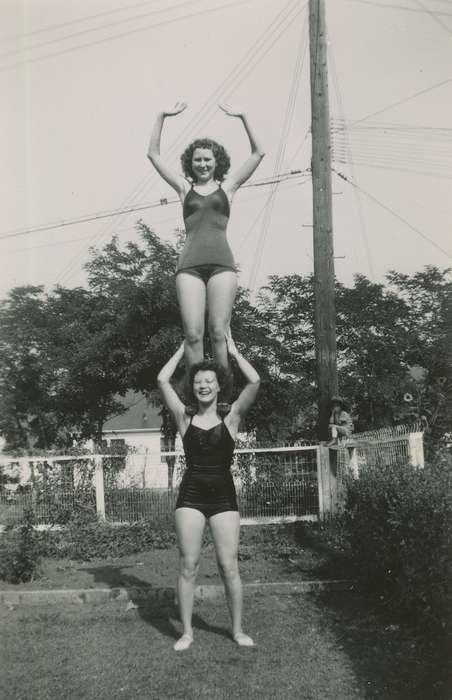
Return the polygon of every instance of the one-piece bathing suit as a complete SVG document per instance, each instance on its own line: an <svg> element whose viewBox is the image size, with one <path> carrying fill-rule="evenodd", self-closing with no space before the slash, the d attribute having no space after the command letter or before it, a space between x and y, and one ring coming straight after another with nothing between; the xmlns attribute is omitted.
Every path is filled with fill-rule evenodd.
<svg viewBox="0 0 452 700"><path fill-rule="evenodd" d="M235 442L223 420L208 430L193 425L192 418L183 438L183 443L186 460L186 470L182 479L176 504L176 508L186 507L198 510L207 518L222 512L231 511L238 511L237 498L230 468L232 460Z"/></svg>
<svg viewBox="0 0 452 700"><path fill-rule="evenodd" d="M179 257L176 272L185 272L197 276L206 283L211 276L227 270L237 271L232 252L226 237L226 231L230 214L230 207L228 198L221 186L207 195L202 195L195 191L193 185L185 197L183 204L183 212L186 234L186 239L184 247Z"/></svg>

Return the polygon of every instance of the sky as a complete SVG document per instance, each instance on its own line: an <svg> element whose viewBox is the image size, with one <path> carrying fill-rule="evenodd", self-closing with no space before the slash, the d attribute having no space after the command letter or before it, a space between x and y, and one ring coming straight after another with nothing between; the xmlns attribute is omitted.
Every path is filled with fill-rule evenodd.
<svg viewBox="0 0 452 700"><path fill-rule="evenodd" d="M171 188L156 175L145 155L155 114L179 100L188 102L188 110L165 123L161 153L178 169L180 153L192 139L206 135L226 145L234 166L246 158L250 149L240 120L225 116L216 106L224 100L246 112L267 154L247 187L241 189L234 200L228 234L239 267L241 284L255 291L272 275L312 272L312 189L308 170L311 158L308 23L307 1L299 0L80 0L0 0L0 92L4 101L0 115L0 182L2 201L0 224L0 298L5 298L14 286L34 285L75 287L86 283L84 268L91 246L101 247L116 234L122 242L138 241L135 225L140 218L165 240L173 241L175 229L182 226L181 209ZM430 264L443 269L451 265L452 173L452 0L326 0L329 89L333 155L333 215L336 277L347 285L358 272L380 283L390 268L411 274ZM114 216L102 215L148 204L153 206ZM261 183L278 175L282 180L275 189Z"/></svg>

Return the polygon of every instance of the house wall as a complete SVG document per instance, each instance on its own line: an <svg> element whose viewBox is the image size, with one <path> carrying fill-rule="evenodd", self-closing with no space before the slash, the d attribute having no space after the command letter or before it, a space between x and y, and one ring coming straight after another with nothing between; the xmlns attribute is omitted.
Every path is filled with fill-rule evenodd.
<svg viewBox="0 0 452 700"><path fill-rule="evenodd" d="M116 441L123 441L132 451L127 455L125 468L121 473L117 483L122 487L153 488L168 488L168 470L166 462L161 459L161 433L159 429L139 430L128 429L126 430L104 431L103 438L109 447L113 446Z"/></svg>

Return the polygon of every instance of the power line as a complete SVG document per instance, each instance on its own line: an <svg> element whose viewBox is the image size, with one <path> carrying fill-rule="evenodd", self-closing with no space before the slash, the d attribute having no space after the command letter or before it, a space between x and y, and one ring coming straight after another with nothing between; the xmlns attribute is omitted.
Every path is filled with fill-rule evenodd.
<svg viewBox="0 0 452 700"><path fill-rule="evenodd" d="M304 32L300 38L300 40L293 71L291 87L288 101L286 107L285 117L281 134L275 168L275 172L279 169L284 161L287 144L288 134L289 134L294 112L300 82L300 78L307 46L307 27L306 22L303 26ZM257 254L251 271L249 283L249 287L253 292L255 286L259 269L261 264L265 243L268 235L277 187L277 182L271 189L266 205L264 216L265 216L260 237L257 244Z"/></svg>
<svg viewBox="0 0 452 700"><path fill-rule="evenodd" d="M190 129L199 128L202 119L206 124L210 114L216 109L212 105L225 93L227 89L231 90L237 87L238 78L241 77L240 83L268 53L279 39L292 24L294 20L304 8L299 9L298 0L289 0L286 4L277 14L269 25L211 95L207 98L205 103L173 143L169 150L170 156L174 152ZM135 200L144 189L147 181L154 183L158 178L157 173L153 171L153 174L145 177L137 188L124 200L123 205ZM71 260L61 274L66 277L77 264L77 260ZM99 239L106 234L102 233L94 237ZM227 88L230 82L234 87ZM272 42L266 47L266 42ZM82 256L79 255L79 262ZM107 234L112 233L112 229Z"/></svg>
<svg viewBox="0 0 452 700"><path fill-rule="evenodd" d="M10 231L0 235L0 240L52 230L82 223L85 223L105 218L109 218L124 214L173 204L181 202L177 197L173 199L162 198L158 201L127 207L122 209L118 209L101 212L63 221L51 223L23 230ZM300 170L293 170L286 173L282 173L273 178L265 178L260 181L252 182L243 185L242 188L267 186L276 183L282 182L304 173Z"/></svg>
<svg viewBox="0 0 452 700"><path fill-rule="evenodd" d="M452 175L441 174L436 171L428 171L417 169L410 169L406 167L402 167L397 165L388 165L378 164L373 161L369 162L365 160L354 159L352 160L348 160L334 157L334 162L339 163L385 170L390 171L394 171L423 176L428 177L433 177L441 179L452 179Z"/></svg>
<svg viewBox="0 0 452 700"><path fill-rule="evenodd" d="M109 28L148 17L155 14L159 14L184 7L188 5L199 4L199 0L188 0L169 8L167 7L161 8L137 15L120 19L106 24L77 31L75 33L52 39L43 42L28 46L22 46L18 48L0 52L0 59L7 56L19 53L23 53L46 47L47 46L97 31L103 31Z"/></svg>
<svg viewBox="0 0 452 700"><path fill-rule="evenodd" d="M13 41L22 40L27 37L32 36L46 32L50 32L52 31L95 19L120 12L129 11L138 7L140 7L155 4L157 0L145 0L147 1L100 12L93 15L89 15L65 22L46 26L39 29L9 37L2 37L0 41Z"/></svg>
<svg viewBox="0 0 452 700"><path fill-rule="evenodd" d="M440 19L439 15L443 15L452 17L452 14L437 11L433 12L433 11L427 9L419 0L415 0L420 7L422 8L424 12L428 14L434 22L440 26L447 34L452 35L452 31L449 26Z"/></svg>
<svg viewBox="0 0 452 700"><path fill-rule="evenodd" d="M84 236L74 239L69 239L57 241L53 241L42 244L16 249L9 249L1 254L8 255L48 247L53 247L78 242L84 241L92 235L88 234ZM300 173L298 176L281 178L280 183L282 185L289 184L296 181L291 187L302 185L311 178L305 171L297 171ZM175 215L152 221L149 225L151 228L170 221L180 221L182 217L182 212ZM250 197L243 198L238 195L240 199L240 203L245 203L259 199L264 195L261 191L258 194ZM275 181L269 181L243 185L240 189L248 187L260 187L271 184ZM130 228L126 227L115 231L115 233L130 232ZM306 178L300 182L302 176Z"/></svg>
<svg viewBox="0 0 452 700"><path fill-rule="evenodd" d="M364 130L378 130L390 131L392 130L397 132L404 131L437 132L452 136L452 128L448 127L435 127L427 125L419 125L407 124L396 122L371 122L362 126L356 126L356 121L343 118L330 118L332 129L340 130L347 127L352 128L357 131Z"/></svg>
<svg viewBox="0 0 452 700"><path fill-rule="evenodd" d="M360 225L359 231L362 238L366 258L371 277L374 280L375 275L368 235L367 226L364 214L362 202L357 189L354 189L355 200L356 208ZM329 54L331 61L331 72L335 89L340 112L345 116L345 111L343 105L342 97L339 84L333 47L330 46ZM347 153L351 153L349 138L349 131L345 127L343 131L345 147ZM351 166L353 180L357 180L352 162ZM332 157L334 157L334 137L333 140L333 148ZM345 126L345 118L341 121Z"/></svg>
<svg viewBox="0 0 452 700"><path fill-rule="evenodd" d="M6 70L30 63L34 63L78 50L84 48L95 46L114 40L137 33L182 21L210 13L218 11L239 5L243 5L244 2L251 2L254 0L235 0L217 7L202 10L175 18L137 28L112 36L97 40L93 42L89 42L31 59L27 59L6 65L0 66L0 71Z"/></svg>
<svg viewBox="0 0 452 700"><path fill-rule="evenodd" d="M414 93L408 96L390 104L367 115L359 119L353 121L351 125L353 127L373 117L383 113L395 107L402 105L409 101L429 92L452 82L452 77L441 81L435 84Z"/></svg>
<svg viewBox="0 0 452 700"><path fill-rule="evenodd" d="M269 195L264 203L264 204L258 212L256 216L244 237L243 237L237 252L240 253L250 238L260 218L267 208L269 204ZM312 180L309 174L302 182L296 184L297 186L301 186Z"/></svg>
<svg viewBox="0 0 452 700"><path fill-rule="evenodd" d="M390 213L400 221L426 241L436 248L450 259L452 259L452 255L438 244L396 212L390 207L381 202L381 201L353 182L342 173L332 168L332 171L336 173L337 176L348 183L352 186L357 188L370 199L373 201L386 211Z"/></svg>
<svg viewBox="0 0 452 700"><path fill-rule="evenodd" d="M432 11L428 10L421 5L421 9L414 8L400 5L388 4L383 4L379 3L374 0L350 0L356 3L374 6L381 9L393 9L402 10L413 13L435 15L447 16L452 17L452 13L440 10L436 10Z"/></svg>

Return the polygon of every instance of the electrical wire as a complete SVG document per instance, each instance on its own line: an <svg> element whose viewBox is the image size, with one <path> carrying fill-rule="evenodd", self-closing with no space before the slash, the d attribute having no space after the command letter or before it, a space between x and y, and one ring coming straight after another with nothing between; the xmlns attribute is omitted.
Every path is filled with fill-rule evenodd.
<svg viewBox="0 0 452 700"><path fill-rule="evenodd" d="M292 24L294 20L304 8L299 9L298 0L289 0L286 4L278 13L267 27L227 76L211 95L207 98L205 103L187 125L168 150L169 157L175 153L176 149L181 147L182 140L186 139L189 131L199 127L201 122L207 123L209 119L209 113L212 114L216 107L212 107L226 91L232 89L230 84L235 87L238 78L248 75L263 59ZM131 203L141 196L148 182L156 183L159 179L155 170L151 175L147 175L128 197L126 197L121 206ZM83 256L83 251L76 259L71 261L61 273L66 278L81 260ZM111 236L114 230L105 230L96 236L97 240L107 235Z"/></svg>
<svg viewBox="0 0 452 700"><path fill-rule="evenodd" d="M360 225L359 230L363 243L367 263L370 273L371 279L375 279L375 272L373 264L366 222L364 215L362 202L357 189L355 187L354 191L356 208ZM331 70L336 96L340 112L344 117L341 121L343 128L343 133L344 149L347 154L351 153L349 133L345 126L345 114L336 67L333 48L330 44L329 51ZM353 181L357 181L353 163L351 163ZM335 152L335 143L333 139L332 158L334 158Z"/></svg>
<svg viewBox="0 0 452 700"><path fill-rule="evenodd" d="M452 260L452 255L419 229L413 225L387 205L386 205L374 196L353 182L342 173L333 168L332 171L335 172L337 176L349 184L354 187L358 187L359 189L364 195L377 204L386 211L390 213L424 240L428 242L447 257Z"/></svg>
<svg viewBox="0 0 452 700"><path fill-rule="evenodd" d="M269 203L269 199L267 196L267 199L262 207L261 207L252 223L247 232L243 237L237 251L238 255L242 251L245 246L250 239L253 232L256 227L258 222L263 214L267 208ZM305 184L311 181L310 173L302 182L297 183L297 187Z"/></svg>
<svg viewBox="0 0 452 700"><path fill-rule="evenodd" d="M164 26L214 12L216 12L243 4L249 2L253 2L253 0L234 0L231 2L223 4L217 7L201 10L175 18L137 28L108 37L94 41L85 43L55 52L43 55L35 58L27 59L0 66L0 72L31 63L35 63L78 50L102 44L151 29L155 29Z"/></svg>
<svg viewBox="0 0 452 700"><path fill-rule="evenodd" d="M177 198L172 199L162 198L158 201L138 205L129 207L119 210L117 209L88 215L64 221L51 223L27 229L22 229L6 232L0 235L1 240L37 233L93 221L120 215L126 213L134 212L179 203L181 199ZM259 181L255 181L244 184L242 188L266 186L276 183L282 182L288 179L293 179L295 175L301 174L301 171L289 171L291 172L278 174L275 178L265 178Z"/></svg>
<svg viewBox="0 0 452 700"><path fill-rule="evenodd" d="M156 9L148 12L123 18L103 25L80 30L74 33L52 39L39 43L26 46L21 46L17 48L0 52L0 59L11 55L29 52L38 49L71 39L94 32L103 31L109 28L145 18L152 15L166 13L184 7L188 5L199 4L199 0L186 0L178 5Z"/></svg>
<svg viewBox="0 0 452 700"><path fill-rule="evenodd" d="M275 166L276 173L281 166L284 160L286 149L300 82L300 78L307 48L307 41L308 33L306 27L306 22L304 22L303 29L300 40L293 71L291 87L285 113L285 117L278 150ZM261 233L257 243L257 253L251 271L248 285L252 295L254 294L258 272L261 264L264 249L269 230L277 189L277 183L271 189L266 205L264 213L264 220Z"/></svg>
<svg viewBox="0 0 452 700"><path fill-rule="evenodd" d="M376 7L382 9L392 9L401 10L413 13L435 15L447 16L452 17L452 13L441 10L436 10L432 11L425 8L418 2L422 9L419 9L405 6L390 4L383 4L379 3L374 0L350 0L356 3L363 4Z"/></svg>
<svg viewBox="0 0 452 700"><path fill-rule="evenodd" d="M441 81L401 99L375 111L363 117L353 121L352 126L353 127L373 117L381 114L391 109L406 103L420 96L428 93L452 82L452 77Z"/></svg>
<svg viewBox="0 0 452 700"><path fill-rule="evenodd" d="M15 249L10 248L6 251L2 253L3 256L23 252L34 250L46 247L51 247L64 245L77 242L85 241L92 234L88 234L78 238L47 242L42 244ZM311 178L301 171L299 175L291 177L285 177L280 179L280 186L296 182L291 187L297 187L303 184ZM168 217L153 220L148 225L152 230L162 224L172 221L182 221L182 213ZM262 191L252 196L242 197L239 193L237 196L241 204L251 202L257 199L261 199L262 196L267 196ZM241 189L248 187L259 187L272 184L273 181L243 185ZM118 229L115 233L130 233L130 227ZM306 179L301 180L302 177Z"/></svg>
<svg viewBox="0 0 452 700"><path fill-rule="evenodd" d="M146 0L146 1L104 11L92 15L88 15L64 22L46 26L38 29L7 37L0 37L2 42L22 40L25 38L46 32L50 32L70 26L102 17L120 12L130 11L139 7L153 5L159 0Z"/></svg>

